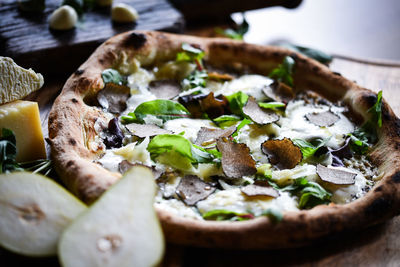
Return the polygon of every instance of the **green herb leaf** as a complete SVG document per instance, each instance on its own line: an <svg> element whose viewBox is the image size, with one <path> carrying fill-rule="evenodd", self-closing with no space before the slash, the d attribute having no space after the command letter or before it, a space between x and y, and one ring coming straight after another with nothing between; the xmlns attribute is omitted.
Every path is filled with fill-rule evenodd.
<svg viewBox="0 0 400 267"><path fill-rule="evenodd" d="M223 115L212 120L216 123L219 127L224 129L225 128L229 127L237 123L241 118L237 116L233 115Z"/></svg>
<svg viewBox="0 0 400 267"><path fill-rule="evenodd" d="M207 150L201 147L194 144L192 146L192 153L194 160L195 158L196 163L218 163L221 161L215 161L215 159L221 159L222 155L219 151L215 150Z"/></svg>
<svg viewBox="0 0 400 267"><path fill-rule="evenodd" d="M202 58L203 58L205 54L204 51L191 45L187 43L182 43L182 52L177 53L176 60L178 62L183 61L192 62L196 63L197 67L200 71L203 70Z"/></svg>
<svg viewBox="0 0 400 267"><path fill-rule="evenodd" d="M331 198L332 194L325 190L323 187L316 183L308 181L305 177L301 177L294 180L293 184L292 184L281 189L281 191L287 191L298 196L300 198L299 203L299 208L302 209L307 208L311 208L317 205L321 204L325 204L329 203Z"/></svg>
<svg viewBox="0 0 400 267"><path fill-rule="evenodd" d="M235 132L232 135L232 137L236 137L241 129L245 126L252 123L252 121L248 119L246 119L246 118L242 120L237 127Z"/></svg>
<svg viewBox="0 0 400 267"><path fill-rule="evenodd" d="M292 87L293 85L293 80L292 76L294 68L295 62L293 58L289 56L286 56L283 61L284 62L277 67L278 68L273 69L269 75L269 77L280 82L282 82Z"/></svg>
<svg viewBox="0 0 400 267"><path fill-rule="evenodd" d="M366 154L367 153L369 148L368 139L368 134L361 129L359 128L355 130L356 131L352 134L348 134L348 137L349 135L351 139L350 142L350 149L357 154L362 155Z"/></svg>
<svg viewBox="0 0 400 267"><path fill-rule="evenodd" d="M273 223L277 223L283 220L283 215L281 211L277 210L277 209L270 208L261 213L262 216L267 216Z"/></svg>
<svg viewBox="0 0 400 267"><path fill-rule="evenodd" d="M163 122L170 120L177 119L185 117L189 117L190 113L184 106L174 101L168 100L157 99L157 100L148 101L141 104L135 109L134 114L138 122L144 123L144 118L148 115L152 115L158 118L163 120ZM129 120L128 117L124 119Z"/></svg>
<svg viewBox="0 0 400 267"><path fill-rule="evenodd" d="M257 104L262 108L269 109L274 109L281 108L287 106L284 103L280 102L270 102L264 103L261 102Z"/></svg>
<svg viewBox="0 0 400 267"><path fill-rule="evenodd" d="M311 143L301 139L294 139L292 140L295 145L299 147L303 155L303 160L306 160L311 157L314 156L315 152L321 147L325 145L329 140L331 138L328 138L324 140L321 139L317 139L313 140L313 143Z"/></svg>
<svg viewBox="0 0 400 267"><path fill-rule="evenodd" d="M246 104L248 100L249 96L241 91L238 92L227 96L226 97L229 103L230 110L235 114L242 117L244 116L242 110L243 108Z"/></svg>
<svg viewBox="0 0 400 267"><path fill-rule="evenodd" d="M254 215L250 213L239 213L232 211L220 209L216 210L212 210L202 214L203 219L207 220L222 221L228 220L231 221L239 221L248 220L254 218Z"/></svg>
<svg viewBox="0 0 400 267"><path fill-rule="evenodd" d="M206 71L200 71L196 70L183 80L182 81L181 85L184 90L187 90L198 87L206 87L206 80L208 79L208 75Z"/></svg>
<svg viewBox="0 0 400 267"><path fill-rule="evenodd" d="M18 3L19 8L23 11L28 12L43 12L45 9L45 0L19 0Z"/></svg>
<svg viewBox="0 0 400 267"><path fill-rule="evenodd" d="M192 162L196 162L192 154L192 144L186 139L180 135L166 134L162 134L164 135L159 135L154 137L149 143L147 149L150 154L151 158L154 159L163 154L167 152L173 151L177 152L184 157L188 158Z"/></svg>
<svg viewBox="0 0 400 267"><path fill-rule="evenodd" d="M382 91L379 91L377 96L377 100L376 102L367 112L371 114L373 123L379 127L382 127Z"/></svg>
<svg viewBox="0 0 400 267"><path fill-rule="evenodd" d="M104 83L106 84L108 83L112 83L120 85L125 85L127 84L127 80L126 77L122 76L117 70L113 69L107 69L103 71L101 75Z"/></svg>
<svg viewBox="0 0 400 267"><path fill-rule="evenodd" d="M17 151L16 144L16 140L15 136L11 130L3 128L2 130L2 134L0 140L0 173L6 173L14 171L21 171L22 169L16 161L15 162Z"/></svg>
<svg viewBox="0 0 400 267"><path fill-rule="evenodd" d="M236 29L229 28L224 30L225 29L217 28L215 29L216 33L220 34L229 38L237 40L243 40L244 35L248 32L249 28L249 25L247 21L244 16L245 15L242 15L243 19L241 24L237 25Z"/></svg>

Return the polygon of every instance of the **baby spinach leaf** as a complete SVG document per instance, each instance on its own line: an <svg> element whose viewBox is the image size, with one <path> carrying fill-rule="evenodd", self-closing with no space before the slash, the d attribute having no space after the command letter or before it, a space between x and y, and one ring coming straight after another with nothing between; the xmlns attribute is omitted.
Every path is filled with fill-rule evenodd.
<svg viewBox="0 0 400 267"><path fill-rule="evenodd" d="M112 83L120 85L125 85L127 84L127 80L126 77L122 76L117 70L109 68L109 69L104 70L101 75L104 83L106 84L108 83Z"/></svg>
<svg viewBox="0 0 400 267"><path fill-rule="evenodd" d="M174 151L178 152L181 155L187 158L192 162L196 162L192 154L192 144L186 139L180 135L167 134L163 134L154 137L149 143L147 149L152 159L156 158L160 155L167 152Z"/></svg>
<svg viewBox="0 0 400 267"><path fill-rule="evenodd" d="M239 131L245 126L252 123L252 121L246 118L242 120L237 127L235 132L232 135L232 137L236 137L237 136Z"/></svg>
<svg viewBox="0 0 400 267"><path fill-rule="evenodd" d="M222 155L220 152L215 149L213 150L207 150L201 147L194 144L192 146L192 153L194 160L195 158L196 163L217 163L221 161L215 161L215 159L221 159Z"/></svg>
<svg viewBox="0 0 400 267"><path fill-rule="evenodd" d="M250 213L239 213L232 211L222 209L218 209L216 210L212 210L202 214L202 217L206 220L222 221L226 220L233 221L240 221L252 219L254 218L254 215Z"/></svg>
<svg viewBox="0 0 400 267"><path fill-rule="evenodd" d="M174 101L168 100L157 99L157 100L148 101L141 104L135 109L134 114L138 122L144 123L144 118L148 115L152 115L158 118L163 120L163 122L170 120L186 117L189 117L190 113L184 106ZM124 117L124 120L129 120L129 119Z"/></svg>
<svg viewBox="0 0 400 267"><path fill-rule="evenodd" d="M293 80L292 76L295 64L295 62L293 58L287 55L284 59L282 64L278 65L278 67L272 70L270 74L269 75L270 78L284 83L289 86L293 86Z"/></svg>
<svg viewBox="0 0 400 267"><path fill-rule="evenodd" d="M237 123L241 118L237 116L233 115L223 115L218 117L212 120L221 128L224 128L229 127Z"/></svg>
<svg viewBox="0 0 400 267"><path fill-rule="evenodd" d="M321 186L317 183L308 181L305 177L301 177L294 180L293 184L287 186L281 189L281 191L287 191L299 197L299 209L308 209L320 204L325 204L329 203L331 198L332 194L327 191Z"/></svg>
<svg viewBox="0 0 400 267"><path fill-rule="evenodd" d="M241 91L240 91L233 94L226 96L227 99L229 103L229 107L232 113L236 114L236 115L244 117L243 116L243 112L242 110L244 106L245 106L248 100L249 96Z"/></svg>
<svg viewBox="0 0 400 267"><path fill-rule="evenodd" d="M350 149L357 154L362 155L367 153L369 148L368 141L367 133L362 130L363 129L357 128L353 134L348 134L350 137Z"/></svg>
<svg viewBox="0 0 400 267"><path fill-rule="evenodd" d="M376 102L367 112L371 114L372 118L372 122L379 127L382 127L382 91L379 91L377 96L377 100Z"/></svg>
<svg viewBox="0 0 400 267"><path fill-rule="evenodd" d="M181 85L184 90L187 90L198 87L203 87L203 89L206 85L206 81L208 77L208 75L206 71L201 71L195 70L194 72L189 75L189 76L182 80Z"/></svg>
<svg viewBox="0 0 400 267"><path fill-rule="evenodd" d="M176 60L178 62L183 61L192 62L196 63L197 67L197 69L201 71L203 70L203 66L202 59L205 55L204 51L187 43L182 43L182 52L177 53Z"/></svg>

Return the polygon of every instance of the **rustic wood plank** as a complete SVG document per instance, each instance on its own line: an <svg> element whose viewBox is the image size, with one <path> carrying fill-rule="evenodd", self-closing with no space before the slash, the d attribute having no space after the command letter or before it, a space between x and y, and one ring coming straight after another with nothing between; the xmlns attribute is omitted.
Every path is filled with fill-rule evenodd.
<svg viewBox="0 0 400 267"><path fill-rule="evenodd" d="M107 39L116 34L133 29L150 30L160 30L176 32L181 32L184 25L182 15L165 0L115 0L114 3L123 2L136 8L140 16L136 24L116 24L111 21L110 8L96 9L85 13L76 29L65 31L54 31L49 29L48 18L52 12L60 5L61 1L51 0L46 0L46 10L41 14L27 14L18 10L17 1L11 0L5 0L0 5L0 55L10 56L19 64L25 67L33 67L39 71L46 72L70 72L86 59L97 46Z"/></svg>

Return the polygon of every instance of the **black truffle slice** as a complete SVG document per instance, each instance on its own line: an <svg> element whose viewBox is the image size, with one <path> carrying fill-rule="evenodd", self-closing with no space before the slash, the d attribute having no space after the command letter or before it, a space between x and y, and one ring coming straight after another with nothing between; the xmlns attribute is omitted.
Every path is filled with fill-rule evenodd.
<svg viewBox="0 0 400 267"><path fill-rule="evenodd" d="M317 168L317 173L318 175L323 181L338 185L350 185L355 183L355 178L358 174L351 172L349 172L342 170L326 167L318 163Z"/></svg>
<svg viewBox="0 0 400 267"><path fill-rule="evenodd" d="M134 135L140 138L143 138L149 136L149 137L158 135L163 134L171 134L171 132L167 130L161 128L155 125L149 124L143 124L131 123L124 126Z"/></svg>
<svg viewBox="0 0 400 267"><path fill-rule="evenodd" d="M238 178L245 176L253 175L257 172L256 168L256 164L255 160L251 157L249 148L245 144L239 143L235 143L227 138L223 137L218 139L217 140L217 148L222 154L222 158L221 163L224 174L229 178L233 179Z"/></svg>
<svg viewBox="0 0 400 267"><path fill-rule="evenodd" d="M179 184L176 189L176 193L185 204L190 206L195 205L199 201L205 199L216 190L216 188L200 179L200 178L194 175L185 175L181 180Z"/></svg>
<svg viewBox="0 0 400 267"><path fill-rule="evenodd" d="M159 99L171 99L175 97L181 92L181 88L178 82L174 80L158 80L150 82L149 87L149 91L153 94Z"/></svg>
<svg viewBox="0 0 400 267"><path fill-rule="evenodd" d="M241 187L241 192L250 197L257 196L266 196L275 198L279 196L280 195L278 191L272 187L266 182L256 182L256 183Z"/></svg>
<svg viewBox="0 0 400 267"><path fill-rule="evenodd" d="M334 113L330 111L324 111L326 112L315 113L317 112L311 113L309 113L305 115L306 119L312 123L320 127L328 127L334 125L339 119L340 121L340 117Z"/></svg>
<svg viewBox="0 0 400 267"><path fill-rule="evenodd" d="M261 149L264 154L268 156L270 163L274 165L280 169L291 169L295 167L299 163L302 161L302 153L299 147L294 144L290 139L286 138L280 140L268 140L261 144Z"/></svg>
<svg viewBox="0 0 400 267"><path fill-rule="evenodd" d="M261 109L258 104L253 97L249 97L249 98L246 104L243 108L243 113L248 116L251 120L258 124L265 125L263 124L268 124L279 120L279 116L275 113L273 111Z"/></svg>
<svg viewBox="0 0 400 267"><path fill-rule="evenodd" d="M295 95L292 88L284 83L275 81L275 82L269 85L264 86L262 89L263 93L270 99L274 101L280 102L284 102L286 103L293 99L294 99Z"/></svg>
<svg viewBox="0 0 400 267"><path fill-rule="evenodd" d="M102 107L111 113L118 114L125 110L127 107L126 102L130 95L130 88L124 85L119 85L112 83L107 83L103 89L98 92L97 96L97 100L101 107Z"/></svg>
<svg viewBox="0 0 400 267"><path fill-rule="evenodd" d="M214 97L214 93L210 92L206 97L200 100L200 104L203 111L204 112L210 117L208 118L214 119L225 114L230 114L229 103L225 96L221 95Z"/></svg>
<svg viewBox="0 0 400 267"><path fill-rule="evenodd" d="M227 137L233 134L236 130L236 126L231 126L231 127L224 129L215 129L203 127L201 127L197 135L197 138L195 142L196 145L200 145L207 146L207 145L215 142L218 138L223 137Z"/></svg>

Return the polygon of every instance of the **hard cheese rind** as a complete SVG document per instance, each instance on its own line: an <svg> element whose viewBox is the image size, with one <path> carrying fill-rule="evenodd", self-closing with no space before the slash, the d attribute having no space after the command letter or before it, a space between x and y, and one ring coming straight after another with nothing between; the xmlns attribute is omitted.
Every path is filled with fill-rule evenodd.
<svg viewBox="0 0 400 267"><path fill-rule="evenodd" d="M29 94L34 91L39 89L43 86L44 80L42 74L36 73L31 69L25 69L17 65L11 58L5 57L0 57L0 104L2 104L16 100L21 99Z"/></svg>
<svg viewBox="0 0 400 267"><path fill-rule="evenodd" d="M19 162L29 161L44 158L46 158L46 154L43 135L40 118L38 104L35 102L18 100L0 106L0 129L7 128L13 131L16 137L17 149L17 155L16 160Z"/></svg>

